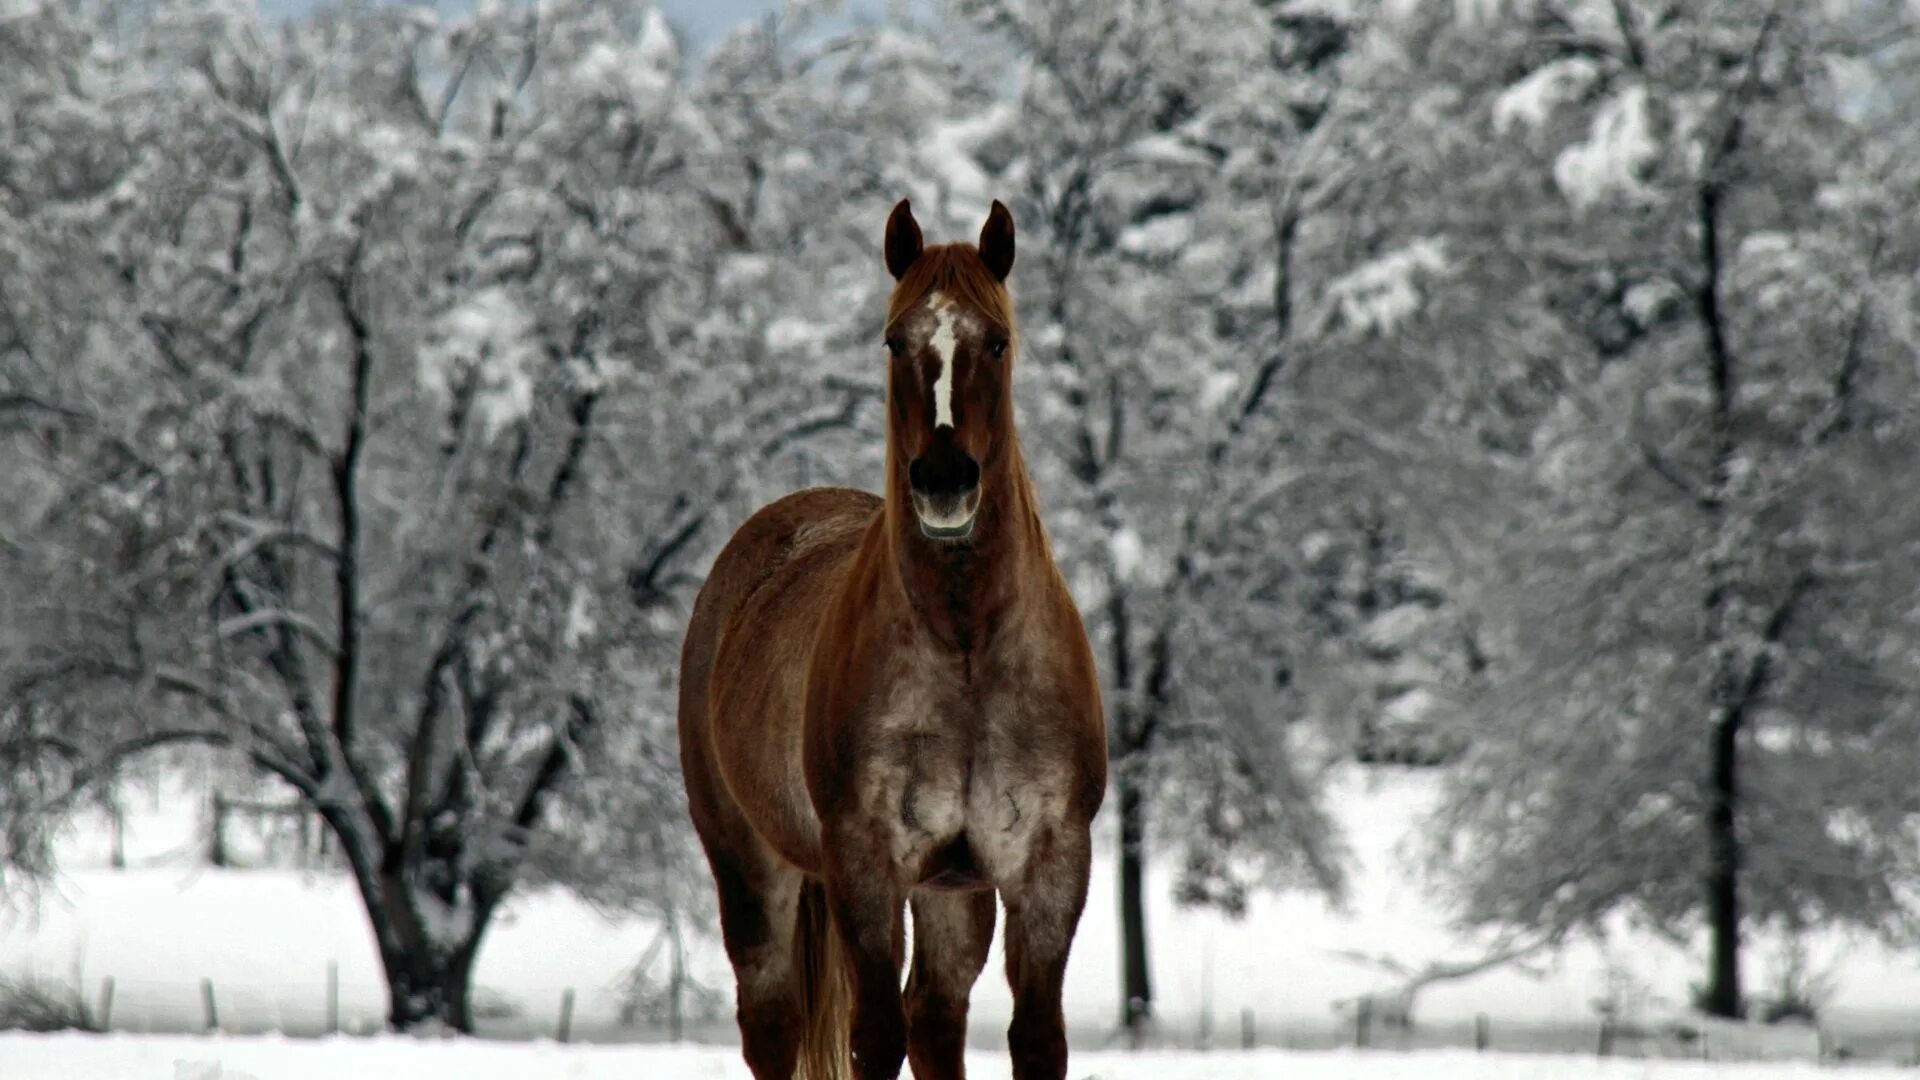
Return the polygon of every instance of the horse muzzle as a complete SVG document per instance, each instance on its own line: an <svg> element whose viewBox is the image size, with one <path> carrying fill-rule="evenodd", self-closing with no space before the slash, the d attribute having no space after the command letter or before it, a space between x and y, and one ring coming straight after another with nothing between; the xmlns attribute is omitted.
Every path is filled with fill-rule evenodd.
<svg viewBox="0 0 1920 1080"><path fill-rule="evenodd" d="M977 461L957 447L949 443L940 445L910 462L908 474L912 506L923 533L931 539L950 542L964 540L970 536L980 502L980 471Z"/></svg>

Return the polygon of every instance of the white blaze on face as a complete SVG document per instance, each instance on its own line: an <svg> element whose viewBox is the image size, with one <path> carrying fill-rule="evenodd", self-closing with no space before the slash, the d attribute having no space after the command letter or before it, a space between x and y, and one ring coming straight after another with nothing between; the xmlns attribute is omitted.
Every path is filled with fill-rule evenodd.
<svg viewBox="0 0 1920 1080"><path fill-rule="evenodd" d="M945 295L934 294L933 309L937 318L936 328L928 341L940 357L941 367L933 388L936 415L935 426L954 427L952 407L952 385L955 350L957 346L954 305Z"/></svg>

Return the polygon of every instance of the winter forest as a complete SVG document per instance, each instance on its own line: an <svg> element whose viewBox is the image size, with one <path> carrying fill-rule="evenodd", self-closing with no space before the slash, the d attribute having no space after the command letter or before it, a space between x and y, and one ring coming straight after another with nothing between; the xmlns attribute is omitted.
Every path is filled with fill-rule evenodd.
<svg viewBox="0 0 1920 1080"><path fill-rule="evenodd" d="M289 15L239 0L0 0L0 894L18 911L58 888L60 836L130 783L195 762L232 790L298 803L324 829L376 947L393 1029L476 1027L472 972L495 914L524 892L554 888L711 934L713 890L685 817L674 721L676 665L692 599L721 544L755 507L805 485L879 486L883 438L881 225L904 196L933 240L971 239L995 197L1019 224L1017 409L1047 528L1095 646L1109 727L1111 774L1101 842L1121 931L1075 948L1117 954L1112 1025L1145 1031L1157 1012L1147 883L1229 915L1293 890L1343 899L1353 874L1330 780L1351 770L1419 770L1438 784L1411 851L1432 903L1500 955L1535 956L1627 924L1689 945L1699 966L1673 993L1710 1017L1755 1014L1754 939L1845 928L1920 959L1920 236L1920 4L1905 0L981 0L866 7L796 0L695 45L647 0L324 4Z"/></svg>

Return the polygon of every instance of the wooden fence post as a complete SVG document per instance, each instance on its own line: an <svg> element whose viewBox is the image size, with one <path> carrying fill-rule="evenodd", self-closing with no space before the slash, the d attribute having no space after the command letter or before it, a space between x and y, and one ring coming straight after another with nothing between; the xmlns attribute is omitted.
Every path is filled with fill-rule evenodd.
<svg viewBox="0 0 1920 1080"><path fill-rule="evenodd" d="M564 1044L570 1042L572 1017L575 1003L575 989L568 986L563 993L560 1009L557 1031L557 1041Z"/></svg>
<svg viewBox="0 0 1920 1080"><path fill-rule="evenodd" d="M1612 1022L1610 1018L1602 1018L1598 1037L1597 1056L1603 1058L1610 1057L1613 1049L1614 1033Z"/></svg>
<svg viewBox="0 0 1920 1080"><path fill-rule="evenodd" d="M327 1032L336 1036L340 1031L340 999L339 966L337 960L328 962L327 987Z"/></svg>
<svg viewBox="0 0 1920 1080"><path fill-rule="evenodd" d="M110 860L112 868L116 870L124 870L127 866L125 847L125 811L119 796L115 794L111 799L108 806L111 852Z"/></svg>
<svg viewBox="0 0 1920 1080"><path fill-rule="evenodd" d="M226 824L230 809L228 801L222 793L216 791L211 797L211 816L208 857L209 864L218 868L224 868L230 865L230 861L226 841Z"/></svg>
<svg viewBox="0 0 1920 1080"><path fill-rule="evenodd" d="M1210 983L1211 969L1209 964L1202 972L1202 991L1197 1026L1195 1045L1197 1050L1202 1052L1211 1051L1213 1020Z"/></svg>
<svg viewBox="0 0 1920 1080"><path fill-rule="evenodd" d="M1485 1013L1478 1013L1475 1018L1474 1041L1476 1051L1485 1052L1490 1048L1490 1016Z"/></svg>
<svg viewBox="0 0 1920 1080"><path fill-rule="evenodd" d="M115 993L115 980L111 975L103 979L96 1021L99 1031L103 1033L110 1031Z"/></svg>
<svg viewBox="0 0 1920 1080"><path fill-rule="evenodd" d="M1241 1049L1246 1050L1252 1050L1256 1043L1256 1034L1254 1012L1249 1006L1241 1010Z"/></svg>
<svg viewBox="0 0 1920 1080"><path fill-rule="evenodd" d="M210 978L203 978L202 986L206 1019L206 1031L215 1032L219 1030L219 1022L214 984Z"/></svg>
<svg viewBox="0 0 1920 1080"><path fill-rule="evenodd" d="M1370 1032L1374 1002L1370 996L1361 996L1356 1005L1355 1034L1355 1047L1361 1049L1368 1048L1370 1041Z"/></svg>

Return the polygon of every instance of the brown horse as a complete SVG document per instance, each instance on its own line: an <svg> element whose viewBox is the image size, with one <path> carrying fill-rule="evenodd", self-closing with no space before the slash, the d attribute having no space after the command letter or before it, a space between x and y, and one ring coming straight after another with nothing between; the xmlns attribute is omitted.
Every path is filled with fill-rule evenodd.
<svg viewBox="0 0 1920 1080"><path fill-rule="evenodd" d="M1015 1077L1061 1079L1068 1063L1060 993L1069 949L1087 894L1091 821L1105 793L1106 741L1096 671L1082 622L1054 562L1016 434L1010 388L1018 338L1006 279L1014 259L1013 218L996 200L977 243L926 246L904 199L886 222L884 262L896 281L886 321L888 430L884 498L844 488L803 490L759 510L731 537L697 598L683 650L679 713L682 760L692 815L717 883L725 944L735 971L744 1056L757 1080L783 1080L897 1076L905 1056L920 1079L962 1077L968 997L989 952L998 895L1007 912L1006 961L1015 1004L1008 1035ZM913 912L914 960L903 998L904 906Z"/></svg>

